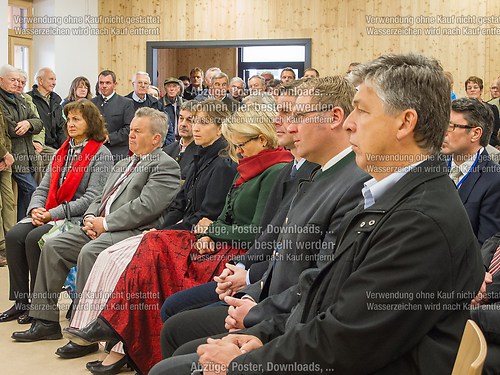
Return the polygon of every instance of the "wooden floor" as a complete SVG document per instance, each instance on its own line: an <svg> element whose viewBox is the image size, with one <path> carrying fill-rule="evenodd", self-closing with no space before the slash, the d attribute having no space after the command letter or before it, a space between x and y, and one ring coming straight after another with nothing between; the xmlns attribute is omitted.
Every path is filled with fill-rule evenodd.
<svg viewBox="0 0 500 375"><path fill-rule="evenodd" d="M66 339L28 343L19 343L11 339L12 332L25 330L29 328L29 325L20 325L15 321L10 322L0 323L0 374L5 375L29 374L44 375L68 375L91 374L85 367L86 362L101 359L103 352L94 353L78 359L62 359L54 354L57 348L66 344ZM0 312L3 312L12 306L12 302L8 300L8 267L0 267ZM61 311L61 323L62 327L66 327L69 323L64 317L66 312ZM63 293L60 302L64 306L68 305L67 293ZM122 372L130 374L132 372Z"/></svg>

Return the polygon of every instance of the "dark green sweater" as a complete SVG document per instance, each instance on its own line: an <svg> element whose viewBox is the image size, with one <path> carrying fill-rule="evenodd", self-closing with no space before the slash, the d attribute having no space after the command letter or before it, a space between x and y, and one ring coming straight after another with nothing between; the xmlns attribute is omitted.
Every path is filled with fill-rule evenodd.
<svg viewBox="0 0 500 375"><path fill-rule="evenodd" d="M249 248L253 243L256 237L260 232L260 225L263 212L271 189L275 182L280 170L288 163L278 163L268 168L260 174L236 188L232 187L227 196L224 208L218 219L211 224L208 228L207 233L213 240L229 242L233 247L244 248ZM234 179L237 180L240 174Z"/></svg>

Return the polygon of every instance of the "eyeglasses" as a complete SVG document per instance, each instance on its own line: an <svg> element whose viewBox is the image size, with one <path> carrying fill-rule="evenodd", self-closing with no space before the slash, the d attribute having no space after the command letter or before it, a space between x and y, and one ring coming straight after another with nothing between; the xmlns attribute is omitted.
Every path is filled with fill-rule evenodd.
<svg viewBox="0 0 500 375"><path fill-rule="evenodd" d="M242 150L243 147L250 142L259 138L259 136L254 136L256 137L253 137L244 142L237 144L233 144L236 149Z"/></svg>
<svg viewBox="0 0 500 375"><path fill-rule="evenodd" d="M476 127L477 126L465 125L461 124L457 124L450 122L449 121L448 131L453 132L456 128L467 129L471 129Z"/></svg>

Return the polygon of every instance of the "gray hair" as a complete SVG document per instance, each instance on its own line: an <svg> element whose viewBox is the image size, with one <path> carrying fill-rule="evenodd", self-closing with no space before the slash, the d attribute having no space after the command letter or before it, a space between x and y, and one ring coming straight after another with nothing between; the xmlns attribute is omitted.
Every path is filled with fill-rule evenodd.
<svg viewBox="0 0 500 375"><path fill-rule="evenodd" d="M0 77L6 77L7 75L12 73L17 74L19 73L17 68L9 64L6 64L0 67Z"/></svg>
<svg viewBox="0 0 500 375"><path fill-rule="evenodd" d="M210 84L212 85L214 80L222 78L225 78L229 84L229 78L227 74L221 71L220 71L216 73L211 77Z"/></svg>
<svg viewBox="0 0 500 375"><path fill-rule="evenodd" d="M213 73L216 73L221 72L221 69L217 67L210 67L212 68L208 68L205 72L204 79L207 83L208 81L208 80ZM211 78L209 82L211 85Z"/></svg>
<svg viewBox="0 0 500 375"><path fill-rule="evenodd" d="M491 109L474 98L459 98L451 102L451 110L458 113L462 114L467 122L468 125L482 128L482 134L480 140L480 145L484 147L488 145L493 129L494 118ZM472 129L466 129L468 133Z"/></svg>
<svg viewBox="0 0 500 375"><path fill-rule="evenodd" d="M266 84L265 79L265 78L260 75L255 75L251 76L248 80L249 81L252 79L256 78L260 79L263 86L265 87Z"/></svg>
<svg viewBox="0 0 500 375"><path fill-rule="evenodd" d="M246 87L246 84L244 80L242 78L235 76L237 77L234 77L230 80L229 85L232 85L233 82L239 82L243 83L243 89L247 88Z"/></svg>
<svg viewBox="0 0 500 375"><path fill-rule="evenodd" d="M27 74L24 70L20 69L17 70L19 74L27 80L28 79L28 75Z"/></svg>
<svg viewBox="0 0 500 375"><path fill-rule="evenodd" d="M43 78L47 72L51 72L53 73L55 72L51 69L47 67L42 67L44 68L41 68L35 73L34 80L37 84L39 78Z"/></svg>
<svg viewBox="0 0 500 375"><path fill-rule="evenodd" d="M141 71L137 71L132 77L132 83L134 83L137 75L146 75L148 79L149 83L151 83L151 80L149 74L146 72Z"/></svg>
<svg viewBox="0 0 500 375"><path fill-rule="evenodd" d="M164 144L168 129L169 123L168 117L165 113L152 108L147 107L143 107L138 109L135 113L135 117L140 118L146 117L150 119L151 132L154 134L158 133L161 137L160 146Z"/></svg>
<svg viewBox="0 0 500 375"><path fill-rule="evenodd" d="M390 115L394 115L408 109L414 109L417 113L417 122L414 132L414 139L419 147L433 154L437 154L441 148L448 125L450 116L451 99L450 94L451 89L449 81L445 77L442 67L436 59L411 53L406 55L398 55L392 54L384 55L368 63L358 65L356 69L351 72L351 79L356 86L363 83L373 88L384 104L385 112Z"/></svg>

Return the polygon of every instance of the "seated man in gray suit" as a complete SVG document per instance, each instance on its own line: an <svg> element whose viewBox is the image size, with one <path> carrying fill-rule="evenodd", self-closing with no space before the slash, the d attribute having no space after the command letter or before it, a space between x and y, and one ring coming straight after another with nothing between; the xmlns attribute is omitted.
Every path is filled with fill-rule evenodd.
<svg viewBox="0 0 500 375"><path fill-rule="evenodd" d="M113 155L115 163L120 160L128 156L128 137L130 129L130 124L135 112L134 107L133 100L122 96L118 95L115 90L117 84L115 72L108 70L104 70L99 74L98 79L99 94L91 100L99 109L105 120L107 129L109 134L106 145L109 148Z"/></svg>
<svg viewBox="0 0 500 375"><path fill-rule="evenodd" d="M41 255L30 313L34 320L30 329L22 332L15 332L11 337L16 340L26 342L62 338L59 320L58 297L71 266L78 265L77 284L77 294L82 291L92 267L99 253L115 243L161 224L161 214L170 204L178 192L180 184L180 171L177 163L161 150L161 146L165 140L168 119L164 113L150 108L140 108L132 121L129 139L129 146L134 155L118 162L115 166L101 196L91 203L84 216L84 226L75 228L47 241Z"/></svg>

